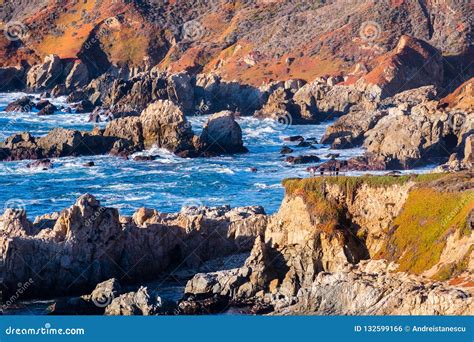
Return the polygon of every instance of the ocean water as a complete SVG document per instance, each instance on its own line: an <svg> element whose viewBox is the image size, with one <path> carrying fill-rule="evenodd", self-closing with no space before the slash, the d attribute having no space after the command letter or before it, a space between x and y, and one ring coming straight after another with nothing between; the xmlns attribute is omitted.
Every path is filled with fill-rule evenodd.
<svg viewBox="0 0 474 342"><path fill-rule="evenodd" d="M262 205L269 214L278 209L284 194L280 181L289 177L308 177L307 165L289 165L279 153L282 146L296 144L284 142L286 136L301 135L307 138L313 137L320 140L330 122L317 125L287 126L268 120L259 120L247 117L238 119L243 131L244 143L250 153L212 158L186 159L179 158L164 150L152 149L137 154L150 154L160 156L156 161L138 162L105 155L86 157L53 159L54 167L46 171L26 168L28 161L10 162L0 162L0 211L7 207L26 208L29 218L61 210L72 205L79 196L86 193L94 194L103 205L112 206L120 209L121 214L131 215L139 207L154 208L163 212L175 212L186 206L204 205L211 206L227 204L233 206ZM24 94L18 93L0 94L0 140L14 133L28 131L35 135L44 135L53 128L60 127L90 131L96 124L88 123L88 114L67 114L60 111L52 116L37 116L36 111L28 113L5 113L4 109L8 103ZM363 149L359 148L332 152L328 146L316 145L316 148L294 148L295 154L315 154L325 161L328 153L335 152L340 153L343 159L363 154ZM208 116L189 117L195 131L199 133ZM65 98L50 99L56 105L66 105ZM96 166L89 168L82 166L92 160ZM257 168L257 172L252 172L251 168Z"/></svg>

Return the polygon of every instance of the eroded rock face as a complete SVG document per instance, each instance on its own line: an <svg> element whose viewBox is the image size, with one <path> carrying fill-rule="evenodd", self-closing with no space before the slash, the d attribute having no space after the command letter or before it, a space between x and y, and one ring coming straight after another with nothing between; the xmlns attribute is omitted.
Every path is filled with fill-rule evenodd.
<svg viewBox="0 0 474 342"><path fill-rule="evenodd" d="M62 62L60 58L56 55L47 55L42 63L34 66L28 71L27 76L27 86L34 90L42 90L51 88L61 81L61 78L63 74L64 67Z"/></svg>
<svg viewBox="0 0 474 342"><path fill-rule="evenodd" d="M366 134L364 145L369 153L376 155L387 163L388 168L410 168L415 165L436 164L447 161L449 157L463 141L463 132L469 131L472 127L474 118L469 112L451 112L437 111L437 102L429 102L414 107L407 113L401 110L394 110L388 115L379 120L376 126Z"/></svg>
<svg viewBox="0 0 474 342"><path fill-rule="evenodd" d="M350 266L345 270L332 273L320 273L311 286L300 290L296 298L296 304L276 311L277 314L333 315L469 315L474 308L474 300L468 292L448 286L442 283L426 282L426 279L394 271L397 265L389 264L385 261L372 260L362 262L357 266Z"/></svg>
<svg viewBox="0 0 474 342"><path fill-rule="evenodd" d="M28 292L28 296L44 296L45 290L58 295L78 291L88 292L100 282L114 277L127 280L137 281L141 279L156 278L165 270L173 265L185 264L191 266L197 266L206 260L250 249L256 236L262 233L266 226L267 218L262 208L256 207L231 209L227 207L213 208L191 208L177 214L162 214L153 210L140 209L133 218L119 217L117 209L102 207L93 196L83 195L71 208L64 210L58 217L48 217L54 223L44 226L39 231L41 220L34 225L26 219L25 213L8 211L2 217L0 234L0 255L5 262L1 272L6 288L4 293L15 292L18 282L23 282L31 277L34 281Z"/></svg>
<svg viewBox="0 0 474 342"><path fill-rule="evenodd" d="M203 128L200 138L201 150L206 153L226 154L241 153L249 151L243 146L242 133L241 128L235 119L235 113L228 111L217 113L211 116Z"/></svg>
<svg viewBox="0 0 474 342"><path fill-rule="evenodd" d="M396 182L390 186L380 186L362 182L352 185L337 181L302 185L302 189L313 192L313 198L301 190L294 189L297 181L292 180L285 184L292 192L285 198L278 213L271 217L264 236L256 240L250 256L242 267L210 273L199 273L187 283L185 297L178 306L183 313L217 312L227 305L252 305L256 308L264 308L276 314L368 315L375 314L407 315L448 314L467 314L474 309L473 297L469 291L452 287L448 283L434 282L419 276L410 275L397 271L398 265L382 260L365 261L369 254L373 257L389 239L396 227L390 229L391 225L401 212L412 189L416 189L416 182L411 180ZM456 243L460 251L455 260L462 260L472 247L472 235L461 239L452 233L442 255L453 255L452 249ZM468 176L443 179L431 186L447 188L449 184L463 184L456 187L466 190ZM450 259L444 256L430 273L435 274ZM322 202L314 200L319 196ZM469 268L472 276L472 264Z"/></svg>
<svg viewBox="0 0 474 342"><path fill-rule="evenodd" d="M66 78L65 83L65 87L70 90L75 90L88 84L89 80L89 75L88 70L86 65L80 61L78 61L73 64L69 73Z"/></svg>

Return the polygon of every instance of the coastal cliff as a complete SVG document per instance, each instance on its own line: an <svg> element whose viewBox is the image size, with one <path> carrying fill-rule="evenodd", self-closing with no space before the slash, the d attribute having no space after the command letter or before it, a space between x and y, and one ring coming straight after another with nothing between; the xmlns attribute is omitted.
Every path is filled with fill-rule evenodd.
<svg viewBox="0 0 474 342"><path fill-rule="evenodd" d="M275 313L288 314L465 314L473 311L472 287L474 235L472 231L472 215L474 206L472 174L445 175L439 174L394 177L381 176L324 178L289 180L284 182L287 193L279 212L270 218L265 234L258 238L250 256L242 268L207 274L198 274L188 284L186 289L189 299L180 303L184 311L196 307L192 302L215 295L230 303L248 303Z"/></svg>

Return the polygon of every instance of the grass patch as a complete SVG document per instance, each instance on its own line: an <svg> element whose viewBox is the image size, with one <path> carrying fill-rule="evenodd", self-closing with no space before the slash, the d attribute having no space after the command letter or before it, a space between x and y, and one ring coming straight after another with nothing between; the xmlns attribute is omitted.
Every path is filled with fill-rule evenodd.
<svg viewBox="0 0 474 342"><path fill-rule="evenodd" d="M456 192L442 192L426 187L412 189L400 215L394 220L392 228L393 232L388 241L376 257L395 261L400 265L399 270L419 274L437 264L446 245L446 240L449 235L458 232L462 235L470 234L470 227L468 227L468 220L470 212L474 209L474 191Z"/></svg>

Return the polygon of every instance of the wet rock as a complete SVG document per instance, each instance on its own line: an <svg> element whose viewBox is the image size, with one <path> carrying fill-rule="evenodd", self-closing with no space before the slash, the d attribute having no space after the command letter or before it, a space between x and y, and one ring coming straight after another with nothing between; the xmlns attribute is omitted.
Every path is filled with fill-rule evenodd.
<svg viewBox="0 0 474 342"><path fill-rule="evenodd" d="M280 150L280 154L290 154L294 152L294 150L287 146L285 146Z"/></svg>
<svg viewBox="0 0 474 342"><path fill-rule="evenodd" d="M235 114L229 111L225 111L212 115L204 126L200 138L201 150L218 154L223 154L244 153L249 151L243 146L242 131L239 125L235 120Z"/></svg>
<svg viewBox="0 0 474 342"><path fill-rule="evenodd" d="M67 102L70 103L74 103L82 101L88 100L88 97L84 91L80 90L76 90L76 91L71 92L67 98Z"/></svg>
<svg viewBox="0 0 474 342"><path fill-rule="evenodd" d="M320 158L314 155L303 155L301 156L290 156L285 159L286 162L295 165L312 163L315 163L320 161Z"/></svg>
<svg viewBox="0 0 474 342"><path fill-rule="evenodd" d="M74 106L76 113L88 113L93 111L95 107L95 106L91 101L87 100L83 100Z"/></svg>
<svg viewBox="0 0 474 342"><path fill-rule="evenodd" d="M68 94L68 91L65 85L63 84L59 84L55 86L54 86L52 90L51 91L51 96L56 98L62 96L64 96Z"/></svg>
<svg viewBox="0 0 474 342"><path fill-rule="evenodd" d="M153 161L157 159L159 157L155 156L136 156L132 159L135 161Z"/></svg>
<svg viewBox="0 0 474 342"><path fill-rule="evenodd" d="M293 142L300 142L305 140L303 136L289 136L291 137L286 137L285 136L284 141Z"/></svg>
<svg viewBox="0 0 474 342"><path fill-rule="evenodd" d="M38 101L35 106L36 109L41 110L47 106L51 104L49 100L43 100L45 99Z"/></svg>
<svg viewBox="0 0 474 342"><path fill-rule="evenodd" d="M58 109L55 105L51 104L47 104L46 106L39 111L37 115L42 116L47 115L51 115L55 113Z"/></svg>
<svg viewBox="0 0 474 342"><path fill-rule="evenodd" d="M35 105L34 104L29 97L25 96L15 101L14 101L7 105L5 109L6 112L29 112L33 109Z"/></svg>
<svg viewBox="0 0 474 342"><path fill-rule="evenodd" d="M50 159L41 159L43 160L38 160L27 164L27 168L33 169L34 168L45 170L47 170L53 167L53 164Z"/></svg>

